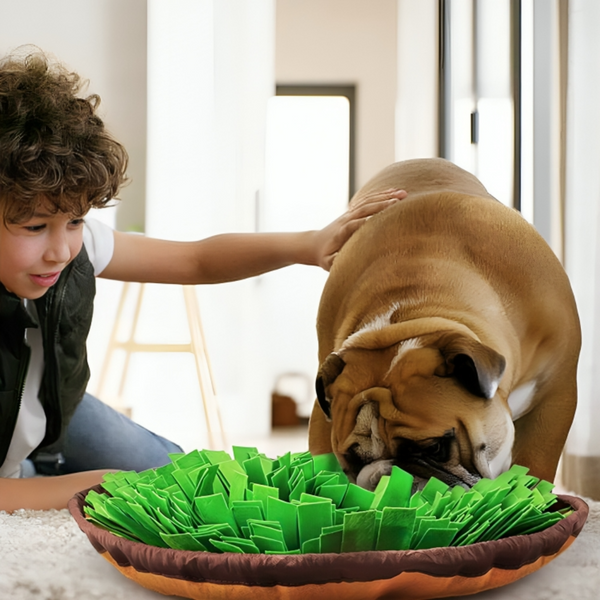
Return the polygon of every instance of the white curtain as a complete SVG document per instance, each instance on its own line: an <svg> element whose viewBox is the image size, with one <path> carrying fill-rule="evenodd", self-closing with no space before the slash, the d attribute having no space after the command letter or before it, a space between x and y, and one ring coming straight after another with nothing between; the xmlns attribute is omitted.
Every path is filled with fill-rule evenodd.
<svg viewBox="0 0 600 600"><path fill-rule="evenodd" d="M567 444L563 465L563 486L579 494L600 500L600 211L600 35L600 3L596 0L569 0L568 88L567 98L565 216L565 265L571 280L581 319L583 342L578 375L578 406L575 419Z"/></svg>

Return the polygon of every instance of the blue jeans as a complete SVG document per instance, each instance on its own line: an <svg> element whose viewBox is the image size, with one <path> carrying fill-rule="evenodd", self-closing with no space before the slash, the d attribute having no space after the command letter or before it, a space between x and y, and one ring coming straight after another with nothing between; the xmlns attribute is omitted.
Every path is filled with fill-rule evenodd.
<svg viewBox="0 0 600 600"><path fill-rule="evenodd" d="M144 428L91 395L86 393L77 408L61 440L43 451L54 453L61 453L65 462L59 465L35 463L37 472L45 474L64 474L97 469L112 469L140 471L161 466L169 462L168 454L183 452L180 446ZM22 474L26 476L27 471L25 467Z"/></svg>

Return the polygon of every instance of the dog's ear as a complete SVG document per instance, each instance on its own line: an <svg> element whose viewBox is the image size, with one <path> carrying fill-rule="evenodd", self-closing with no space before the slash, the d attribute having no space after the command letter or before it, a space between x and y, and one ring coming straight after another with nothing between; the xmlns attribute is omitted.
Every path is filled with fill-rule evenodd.
<svg viewBox="0 0 600 600"><path fill-rule="evenodd" d="M317 398L320 405L328 420L332 419L330 406L331 400L326 395L326 388L331 385L343 370L346 364L338 353L333 352L327 356L325 360L321 365L318 372L316 382L316 388Z"/></svg>
<svg viewBox="0 0 600 600"><path fill-rule="evenodd" d="M477 396L487 399L493 398L496 392L506 366L506 361L504 357L491 348L467 336L456 333L447 333L440 337L437 344L445 362L437 369L436 374L444 376L451 376L457 379L468 391Z"/></svg>

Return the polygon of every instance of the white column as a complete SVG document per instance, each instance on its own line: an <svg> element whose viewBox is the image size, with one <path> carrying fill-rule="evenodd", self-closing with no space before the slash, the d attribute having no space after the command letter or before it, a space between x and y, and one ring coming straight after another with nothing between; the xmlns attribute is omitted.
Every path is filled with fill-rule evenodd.
<svg viewBox="0 0 600 600"><path fill-rule="evenodd" d="M256 201L264 192L264 146L267 100L274 92L274 0L262 0L250 3L244 0L148 0L148 189L146 233L153 236L182 240L192 240L227 231L253 231L255 224ZM214 368L217 392L225 423L234 444L236 432L268 433L270 415L270 391L262 375L261 333L257 324L257 281L250 280L237 283L197 287L210 356ZM176 403L178 413L169 428L180 428L179 438L187 448L203 444L198 390L190 376L190 365L184 362L159 376L159 381L135 405L148 427L159 420L164 428L170 416L164 402ZM149 323L143 337L184 335L185 319L163 291L152 290L155 299L148 302L161 308L164 317ZM139 376L163 371L159 365L153 368L149 357L137 367ZM179 317L179 322L172 325L170 319Z"/></svg>
<svg viewBox="0 0 600 600"><path fill-rule="evenodd" d="M398 0L398 32L397 39L398 63L396 118L395 153L396 160L435 157L438 152L438 94L437 88L438 66L438 0Z"/></svg>
<svg viewBox="0 0 600 600"><path fill-rule="evenodd" d="M151 236L182 240L196 239L210 232L205 214L213 192L214 84L214 45L213 0L148 0L148 129L146 233Z"/></svg>

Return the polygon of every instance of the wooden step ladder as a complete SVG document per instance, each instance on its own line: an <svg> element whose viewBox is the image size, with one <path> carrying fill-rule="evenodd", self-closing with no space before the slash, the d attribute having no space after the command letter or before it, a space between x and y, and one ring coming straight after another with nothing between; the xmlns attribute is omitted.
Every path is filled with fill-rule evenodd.
<svg viewBox="0 0 600 600"><path fill-rule="evenodd" d="M102 366L97 394L99 398L103 398L103 393L105 389L112 360L116 351L120 350L126 352L116 397L112 397L109 405L130 417L131 410L123 403L123 394L132 354L140 352L183 353L191 353L194 357L208 435L210 449L222 449L227 445L216 394L213 372L208 353L197 299L194 286L186 285L180 286L183 294L190 335L190 342L186 344L164 343L140 343L135 340L146 284L133 284L125 281L121 294L105 357ZM119 340L119 334L125 318L124 312L129 295L137 292L135 306L128 337L123 340Z"/></svg>

